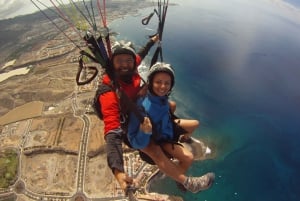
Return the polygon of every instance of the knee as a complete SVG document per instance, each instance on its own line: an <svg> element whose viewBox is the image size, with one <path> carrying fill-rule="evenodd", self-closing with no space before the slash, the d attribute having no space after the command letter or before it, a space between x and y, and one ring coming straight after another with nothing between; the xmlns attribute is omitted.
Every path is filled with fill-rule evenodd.
<svg viewBox="0 0 300 201"><path fill-rule="evenodd" d="M192 123L194 128L198 128L200 124L201 123L197 120L193 120L193 122Z"/></svg>
<svg viewBox="0 0 300 201"><path fill-rule="evenodd" d="M169 101L169 106L172 113L174 113L176 109L176 102L172 101Z"/></svg>
<svg viewBox="0 0 300 201"><path fill-rule="evenodd" d="M191 164L194 160L194 156L192 152L188 152L185 157L187 161L187 162Z"/></svg>

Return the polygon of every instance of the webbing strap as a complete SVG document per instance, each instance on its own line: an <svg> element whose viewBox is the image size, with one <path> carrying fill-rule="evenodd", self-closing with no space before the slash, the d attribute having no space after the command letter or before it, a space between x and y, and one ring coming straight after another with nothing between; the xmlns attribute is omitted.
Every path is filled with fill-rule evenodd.
<svg viewBox="0 0 300 201"><path fill-rule="evenodd" d="M162 0L158 0L157 5L157 9L155 8L153 12L148 15L147 17L143 18L141 22L142 22L143 25L147 25L150 21L154 14L156 14L158 18L158 24L157 33L148 37L152 37L157 34L159 35L160 41L162 41L163 33L165 22L167 12L169 1L170 0L164 0L162 4ZM161 43L159 42L158 46L151 60L151 66L153 65L160 59L161 62L163 62L163 58L162 49Z"/></svg>
<svg viewBox="0 0 300 201"><path fill-rule="evenodd" d="M152 66L158 61L158 57L160 56L160 60L163 61L162 48L161 46L158 46L151 60L151 62L150 66Z"/></svg>
<svg viewBox="0 0 300 201"><path fill-rule="evenodd" d="M89 83L97 76L98 72L98 71L97 67L93 66L84 66L84 61L83 63L82 55L79 59L79 68L76 75L76 81L77 85L84 85ZM91 77L83 81L80 80L81 74L82 71L87 69L91 71L93 71L93 73Z"/></svg>
<svg viewBox="0 0 300 201"><path fill-rule="evenodd" d="M125 93L124 91L120 90L119 91L120 100L122 100L126 105L129 109L129 110L135 114L137 118L140 122L141 123L145 122L144 121L144 117L145 117L142 113L138 108L136 104L131 100L129 98Z"/></svg>

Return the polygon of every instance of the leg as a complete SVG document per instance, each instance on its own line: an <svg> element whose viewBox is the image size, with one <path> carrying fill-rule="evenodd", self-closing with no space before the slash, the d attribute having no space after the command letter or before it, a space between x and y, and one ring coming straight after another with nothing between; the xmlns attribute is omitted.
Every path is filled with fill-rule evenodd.
<svg viewBox="0 0 300 201"><path fill-rule="evenodd" d="M163 149L167 152L173 157L177 159L179 163L178 165L182 171L182 173L185 173L191 165L194 159L193 155L190 151L186 149L182 146L177 144L166 143L163 145Z"/></svg>
<svg viewBox="0 0 300 201"><path fill-rule="evenodd" d="M173 113L174 115L176 108L176 102L172 101L169 101L169 105L171 113Z"/></svg>
<svg viewBox="0 0 300 201"><path fill-rule="evenodd" d="M208 173L200 177L188 177L184 174L183 169L185 168L179 167L168 158L167 157L159 145L157 145L151 141L149 145L145 148L141 150L152 158L160 170L173 179L181 184L188 190L194 193L196 193L200 191L208 189L212 184L214 180L215 176L213 173Z"/></svg>
<svg viewBox="0 0 300 201"><path fill-rule="evenodd" d="M174 158L178 160L178 167L181 168L182 172L182 173L186 173L188 169L191 165L193 161L194 157L193 154L182 146L177 144L166 143L162 145L163 150L172 156ZM181 192L186 192L187 190L184 186L184 185L178 182L176 182L176 184L179 190L183 191Z"/></svg>
<svg viewBox="0 0 300 201"><path fill-rule="evenodd" d="M155 144L152 140L147 147L141 150L143 152L150 156L155 163L162 172L176 181L180 182L178 183L183 183L186 179L187 177L183 174L183 170L171 161L165 154L159 145Z"/></svg>

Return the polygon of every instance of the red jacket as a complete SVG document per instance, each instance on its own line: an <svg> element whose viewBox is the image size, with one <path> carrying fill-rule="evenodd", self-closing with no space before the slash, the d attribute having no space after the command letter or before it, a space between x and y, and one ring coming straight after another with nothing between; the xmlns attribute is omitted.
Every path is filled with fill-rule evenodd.
<svg viewBox="0 0 300 201"><path fill-rule="evenodd" d="M116 129L121 128L120 117L120 113L119 100L115 91L109 91L99 96L99 100L101 103L101 108L103 116L104 126L104 135L108 134L109 132L110 131ZM123 90L130 99L134 100L136 97L138 92L139 92L142 80L139 74L137 73L133 75L131 84L128 84L120 80L118 81L122 90ZM104 75L103 80L103 84L110 85L111 85L111 81L109 77L106 75ZM136 66L140 65L141 61L140 55L136 55Z"/></svg>

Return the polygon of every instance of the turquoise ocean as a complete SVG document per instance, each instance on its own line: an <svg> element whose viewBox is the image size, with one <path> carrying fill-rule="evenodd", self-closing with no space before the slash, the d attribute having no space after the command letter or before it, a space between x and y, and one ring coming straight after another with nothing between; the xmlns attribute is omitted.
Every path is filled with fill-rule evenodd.
<svg viewBox="0 0 300 201"><path fill-rule="evenodd" d="M209 190L196 194L180 192L171 179L167 178L153 182L150 189L155 192L166 193L181 196L184 200L215 201L298 201L300 197L300 1L263 0L170 0L174 5L169 5L162 43L163 45L164 61L172 64L176 73L176 83L170 99L177 101L177 113L180 117L197 119L202 123L193 136L204 141L212 150L213 158L208 160L195 162L187 174L198 176L210 171L216 172L216 180L214 186ZM136 15L117 20L110 24L111 29L120 33L117 39L132 40L137 48L147 42L147 36L156 32L156 20L146 26L141 25L141 19L153 11L153 8L147 8L139 11ZM152 52L145 62L149 63Z"/></svg>

